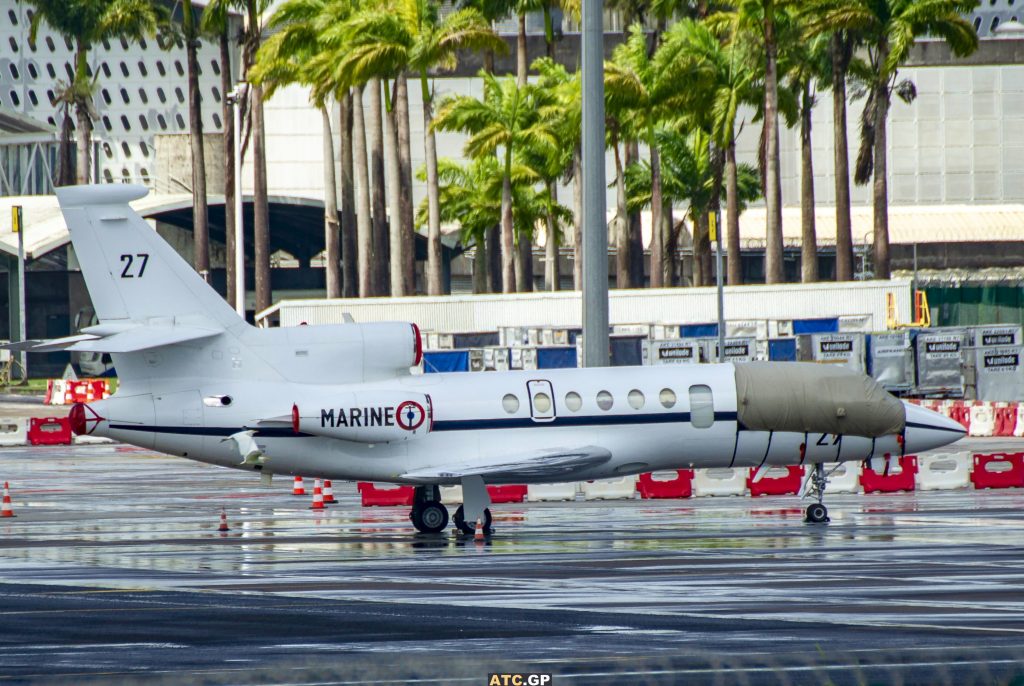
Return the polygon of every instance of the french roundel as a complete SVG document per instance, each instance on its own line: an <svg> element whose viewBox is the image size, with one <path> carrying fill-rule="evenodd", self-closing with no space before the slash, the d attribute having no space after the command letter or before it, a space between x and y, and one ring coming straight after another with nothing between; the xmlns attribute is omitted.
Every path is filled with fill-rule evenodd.
<svg viewBox="0 0 1024 686"><path fill-rule="evenodd" d="M414 401L404 401L397 407L396 416L396 422L401 429L409 431L414 431L420 427L424 422L426 418L426 413L422 405Z"/></svg>

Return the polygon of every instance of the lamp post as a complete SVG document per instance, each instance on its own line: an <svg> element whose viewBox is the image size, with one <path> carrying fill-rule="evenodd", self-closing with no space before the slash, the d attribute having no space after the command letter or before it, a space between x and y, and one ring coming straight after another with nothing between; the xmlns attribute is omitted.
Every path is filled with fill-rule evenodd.
<svg viewBox="0 0 1024 686"><path fill-rule="evenodd" d="M244 320L245 316L245 296L244 223L242 190L241 121L241 107L248 93L248 84L240 81L227 96L228 102L232 108L233 123L234 127L233 133L234 181L235 223L234 229L235 235L235 253L234 257L236 290L235 310Z"/></svg>

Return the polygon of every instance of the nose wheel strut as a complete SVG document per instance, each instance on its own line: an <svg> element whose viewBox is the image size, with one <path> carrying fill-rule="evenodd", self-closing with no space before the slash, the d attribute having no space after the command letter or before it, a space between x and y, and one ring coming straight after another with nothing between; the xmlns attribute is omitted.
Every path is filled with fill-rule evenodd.
<svg viewBox="0 0 1024 686"><path fill-rule="evenodd" d="M823 502L825 492L828 482L823 463L815 463L809 479L807 494L818 501L811 504L806 508L805 521L809 523L826 523L830 521L827 508Z"/></svg>

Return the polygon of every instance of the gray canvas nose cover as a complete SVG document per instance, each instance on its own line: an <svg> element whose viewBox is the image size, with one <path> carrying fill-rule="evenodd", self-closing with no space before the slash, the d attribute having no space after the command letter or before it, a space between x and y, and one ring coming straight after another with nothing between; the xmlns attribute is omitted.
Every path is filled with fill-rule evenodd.
<svg viewBox="0 0 1024 686"><path fill-rule="evenodd" d="M873 438L903 433L906 420L904 405L873 379L858 372L835 365L807 363L778 363L753 362L735 364L738 420L743 426L751 430L849 435Z"/></svg>

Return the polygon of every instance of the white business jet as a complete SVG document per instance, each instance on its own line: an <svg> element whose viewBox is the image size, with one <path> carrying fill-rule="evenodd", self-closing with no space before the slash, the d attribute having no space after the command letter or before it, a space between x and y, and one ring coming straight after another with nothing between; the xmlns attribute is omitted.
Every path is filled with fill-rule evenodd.
<svg viewBox="0 0 1024 686"><path fill-rule="evenodd" d="M460 531L471 534L478 519L490 530L488 484L529 484L602 479L658 470L724 467L756 468L755 480L772 466L807 465L808 522L828 521L823 498L828 479L825 463L880 460L893 470L901 456L944 446L965 435L960 425L941 415L896 399L869 377L834 366L796 363L764 363L514 371L480 374L413 374L422 357L420 332L414 323L375 323L259 329L249 325L128 205L148 192L141 186L107 185L58 188L57 195L100 323L66 339L23 344L22 349L103 352L112 354L121 383L113 397L70 409L74 432L104 437L211 464L271 473L416 485L411 521L420 532L442 532L450 519L438 486L460 483L465 500L452 519Z"/></svg>

